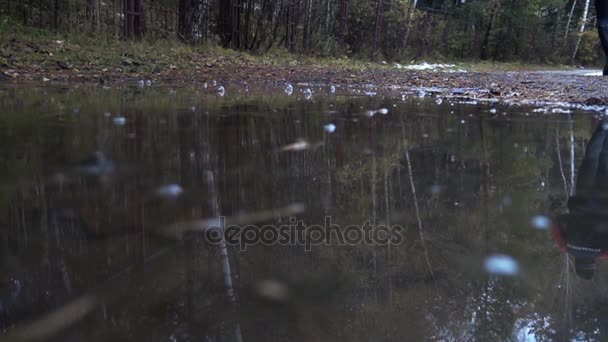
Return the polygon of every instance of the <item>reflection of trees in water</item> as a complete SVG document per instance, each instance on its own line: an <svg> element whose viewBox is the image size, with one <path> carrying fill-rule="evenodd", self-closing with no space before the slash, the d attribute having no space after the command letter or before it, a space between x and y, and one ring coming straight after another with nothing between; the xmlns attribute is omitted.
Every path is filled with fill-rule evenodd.
<svg viewBox="0 0 608 342"><path fill-rule="evenodd" d="M65 336L75 336L91 330L90 340L124 336L132 339L162 336L210 337L229 336L235 319L240 322L243 339L299 339L398 340L404 336L416 341L432 336L444 340L505 340L515 337L527 326L548 339L574 336L577 331L593 331L605 321L603 307L596 303L605 278L589 285L572 278L567 260L558 255L547 235L530 229L528 219L564 196L558 155L575 144L562 144L572 133L579 140L588 135L587 119L573 120L574 128L553 117L527 121L487 118L475 108L458 109L477 118L449 114L450 108L408 103L388 115L369 119L355 116L360 106L375 108L388 105L377 99L332 99L333 110L350 113L332 118L338 129L331 136L322 132L328 117L312 114L329 110L329 102L322 99L315 103L246 100L229 103L206 99L192 107L188 99L147 98L155 105L148 107L135 94L130 103L105 103L127 118L127 126L117 128L97 115L70 115L73 97L55 97L61 105L49 108L74 124L57 126L54 116L33 128L26 120L14 136L0 136L11 161L1 168L2 184L11 194L2 204L4 264L2 322L8 326L50 311L91 288L100 293L101 304ZM309 254L295 246L252 246L245 252L227 248L238 308L229 306L219 250L195 236L176 243L154 234L156 228L177 221L281 207L292 202L306 202L308 211L299 217L308 224L322 223L322 216L331 215L336 225L360 224L367 221L405 226L406 242L396 246L318 246ZM63 164L98 149L99 142L120 168L106 183L91 177L75 176L60 187L49 178ZM521 263L523 272L516 280L489 276L480 268L485 255L498 252L514 255ZM272 279L288 285L293 296L277 304L259 296L254 289L257 280ZM176 182L187 191L179 201L163 201L153 196L154 186ZM325 143L319 148L293 153L278 151L299 137ZM107 111L101 104L82 105L81 113ZM432 110L437 115L399 117L399 111L423 113ZM18 113L23 105L3 97L2 105L12 104ZM99 284L117 284L99 290ZM126 111L134 105L145 109ZM429 190L439 184L441 192Z"/></svg>

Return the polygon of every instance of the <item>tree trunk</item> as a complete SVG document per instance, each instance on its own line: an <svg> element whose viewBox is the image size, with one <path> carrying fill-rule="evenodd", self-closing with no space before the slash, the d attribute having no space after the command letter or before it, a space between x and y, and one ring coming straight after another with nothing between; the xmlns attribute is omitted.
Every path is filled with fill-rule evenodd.
<svg viewBox="0 0 608 342"><path fill-rule="evenodd" d="M500 4L497 0L495 3L494 1L494 6L492 11L492 15L485 33L481 50L480 58L484 60L488 58L489 54L489 42L491 34L495 24L496 20L500 8Z"/></svg>
<svg viewBox="0 0 608 342"><path fill-rule="evenodd" d="M240 49L240 28L241 4L241 0L232 0L231 13L230 18L231 16L231 48L237 50L235 49Z"/></svg>
<svg viewBox="0 0 608 342"><path fill-rule="evenodd" d="M569 14L565 32L564 36L564 40L567 40L571 23L571 21L577 2L577 0L574 0Z"/></svg>
<svg viewBox="0 0 608 342"><path fill-rule="evenodd" d="M232 18L231 14L232 12L232 0L224 0L219 2L218 15L216 25L216 31L220 38L221 42L224 47L229 47L231 43L231 39L232 29L231 30Z"/></svg>
<svg viewBox="0 0 608 342"><path fill-rule="evenodd" d="M589 10L590 0L586 0L580 28L575 47L571 57L571 61L570 61L572 65L574 64L576 56L578 52L584 31L585 31L588 13Z"/></svg>
<svg viewBox="0 0 608 342"><path fill-rule="evenodd" d="M381 32L382 18L382 14L383 0L377 0L376 14L375 25L373 45L372 54L372 60L375 61L376 59L377 54L378 46L380 43Z"/></svg>
<svg viewBox="0 0 608 342"><path fill-rule="evenodd" d="M341 50L344 50L345 44L345 38L347 26L348 1L349 0L341 0L340 13L339 39L339 46Z"/></svg>
<svg viewBox="0 0 608 342"><path fill-rule="evenodd" d="M295 53L295 32L296 28L295 19L295 7L294 0L288 0L287 9L287 14L286 33L285 46L287 50L291 53Z"/></svg>
<svg viewBox="0 0 608 342"><path fill-rule="evenodd" d="M142 0L124 0L124 33L126 38L132 38L138 35L143 35L143 7Z"/></svg>
<svg viewBox="0 0 608 342"><path fill-rule="evenodd" d="M60 19L61 13L61 0L55 0L54 13L54 27L56 31L58 31L61 25Z"/></svg>
<svg viewBox="0 0 608 342"><path fill-rule="evenodd" d="M428 11L424 16L423 20L421 33L420 35L422 39L421 40L420 48L418 54L419 57L425 57L427 53L428 49L428 30L430 18L430 14Z"/></svg>
<svg viewBox="0 0 608 342"><path fill-rule="evenodd" d="M325 21L325 32L327 36L330 36L330 27L331 9L331 1L333 0L327 0L327 5Z"/></svg>
<svg viewBox="0 0 608 342"><path fill-rule="evenodd" d="M179 0L178 21L178 38L184 41L190 41L192 34L192 23L190 19L191 18L190 13L191 0Z"/></svg>
<svg viewBox="0 0 608 342"><path fill-rule="evenodd" d="M310 48L311 30L312 5L312 0L306 0L306 10L304 26L303 45L303 50L307 52Z"/></svg>
<svg viewBox="0 0 608 342"><path fill-rule="evenodd" d="M418 0L413 0L412 4L409 6L407 16L407 20L406 29L403 40L402 45L402 50L405 52L406 47L407 49L407 44L409 37L413 20L414 15Z"/></svg>
<svg viewBox="0 0 608 342"><path fill-rule="evenodd" d="M87 14L90 25L92 31L97 32L99 29L99 11L98 0L87 0Z"/></svg>
<svg viewBox="0 0 608 342"><path fill-rule="evenodd" d="M560 23L562 19L562 12L561 9L558 13L557 19L554 28L552 35L551 48L551 52L552 56L555 52L558 44L558 34L560 26Z"/></svg>

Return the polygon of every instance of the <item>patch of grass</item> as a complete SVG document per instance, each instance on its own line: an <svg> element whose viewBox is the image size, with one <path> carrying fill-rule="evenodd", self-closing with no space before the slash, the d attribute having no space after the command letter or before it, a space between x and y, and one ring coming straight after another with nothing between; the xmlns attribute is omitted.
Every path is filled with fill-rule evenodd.
<svg viewBox="0 0 608 342"><path fill-rule="evenodd" d="M313 68L328 68L344 70L394 69L394 63L375 63L362 59L345 57L319 57L288 53L284 47L275 47L261 55L227 49L214 45L191 46L174 39L160 40L124 41L110 36L64 35L45 30L26 27L8 17L0 17L0 66L13 69L24 69L41 71L48 70L56 71L66 67L80 70L84 72L156 73L176 69L186 72L197 69L221 66L225 64L257 64L287 67L303 66ZM533 65L522 63L500 63L489 61L469 61L452 62L443 58L399 62L404 65L425 61L429 63L451 63L456 64L456 68L476 72L518 71L568 68L562 65Z"/></svg>

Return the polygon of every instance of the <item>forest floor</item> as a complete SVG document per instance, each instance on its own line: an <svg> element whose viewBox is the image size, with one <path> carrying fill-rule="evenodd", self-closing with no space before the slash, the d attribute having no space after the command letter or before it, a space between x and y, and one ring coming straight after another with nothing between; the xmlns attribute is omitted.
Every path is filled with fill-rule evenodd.
<svg viewBox="0 0 608 342"><path fill-rule="evenodd" d="M561 102L590 105L608 105L608 77L590 76L584 71L557 66L532 66L492 63L472 63L425 69L390 63L374 63L357 61L345 58L336 59L295 56L273 51L261 56L215 48L193 47L175 42L157 42L153 44L142 42L129 42L88 38L61 39L51 34L12 33L0 32L0 79L10 82L93 83L108 85L136 84L140 80L151 80L158 85L197 85L216 80L223 83L276 84L284 82L330 84L339 88L372 89L376 92L397 90L403 93L422 94L421 90L428 94L438 93L442 96L495 101L520 102Z"/></svg>

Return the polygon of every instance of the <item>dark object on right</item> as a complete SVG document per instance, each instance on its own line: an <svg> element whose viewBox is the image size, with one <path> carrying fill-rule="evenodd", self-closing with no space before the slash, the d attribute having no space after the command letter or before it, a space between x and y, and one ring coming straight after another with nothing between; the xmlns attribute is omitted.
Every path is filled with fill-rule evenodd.
<svg viewBox="0 0 608 342"><path fill-rule="evenodd" d="M595 6L597 14L597 20L599 35L602 47L605 54L607 60L603 70L603 75L608 77L608 0L595 0Z"/></svg>

